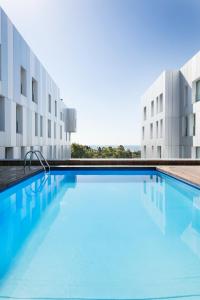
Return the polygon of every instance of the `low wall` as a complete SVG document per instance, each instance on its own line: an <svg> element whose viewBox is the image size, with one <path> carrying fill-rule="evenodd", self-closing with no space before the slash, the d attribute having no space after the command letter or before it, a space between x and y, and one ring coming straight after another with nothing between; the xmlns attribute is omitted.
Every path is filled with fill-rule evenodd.
<svg viewBox="0 0 200 300"><path fill-rule="evenodd" d="M84 166L88 165L93 166L118 166L116 165L123 166L147 166L168 165L200 165L200 160L185 159L173 160L154 160L134 159L72 159L68 160L48 160L48 163L52 166ZM0 160L0 166L21 166L25 165L23 160ZM39 165L39 161L33 160L31 165ZM27 163L28 165L28 161L27 159Z"/></svg>

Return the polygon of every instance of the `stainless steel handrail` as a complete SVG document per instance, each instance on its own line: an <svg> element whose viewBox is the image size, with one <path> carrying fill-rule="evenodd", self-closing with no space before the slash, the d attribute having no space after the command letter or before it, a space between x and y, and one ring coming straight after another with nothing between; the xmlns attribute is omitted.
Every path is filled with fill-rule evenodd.
<svg viewBox="0 0 200 300"><path fill-rule="evenodd" d="M26 166L27 157L30 153L29 164L29 168L30 168L33 156L34 156L35 153L35 155L39 161L45 172L47 167L50 172L50 166L46 159L44 157L42 153L40 152L42 151L36 150L31 150L29 151L25 154L24 161L24 169ZM39 155L40 155L42 159L40 159ZM45 163L45 164L41 161L43 160ZM45 165L46 163L46 167Z"/></svg>

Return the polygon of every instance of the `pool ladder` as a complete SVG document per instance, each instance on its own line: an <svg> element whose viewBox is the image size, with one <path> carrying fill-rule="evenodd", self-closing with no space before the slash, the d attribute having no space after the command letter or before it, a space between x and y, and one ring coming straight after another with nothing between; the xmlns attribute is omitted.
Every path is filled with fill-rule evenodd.
<svg viewBox="0 0 200 300"><path fill-rule="evenodd" d="M45 172L48 171L50 171L50 166L46 159L44 157L42 153L40 152L42 151L36 150L32 150L28 151L25 155L24 160L24 168L26 167L26 163L27 161L28 155L30 155L29 158L29 168L30 168L33 157L35 155L38 160L40 163L40 164L43 168Z"/></svg>

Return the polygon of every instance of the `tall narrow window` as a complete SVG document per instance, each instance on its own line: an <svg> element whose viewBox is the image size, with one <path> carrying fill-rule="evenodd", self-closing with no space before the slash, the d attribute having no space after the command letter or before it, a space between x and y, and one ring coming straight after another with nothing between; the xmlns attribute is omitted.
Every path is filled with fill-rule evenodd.
<svg viewBox="0 0 200 300"><path fill-rule="evenodd" d="M159 111L159 99L160 98L156 97L156 113L160 112Z"/></svg>
<svg viewBox="0 0 200 300"><path fill-rule="evenodd" d="M38 83L33 77L32 79L32 101L36 103L38 103Z"/></svg>
<svg viewBox="0 0 200 300"><path fill-rule="evenodd" d="M56 122L54 122L54 137L56 140Z"/></svg>
<svg viewBox="0 0 200 300"><path fill-rule="evenodd" d="M142 139L144 139L145 135L145 127L143 125L142 130Z"/></svg>
<svg viewBox="0 0 200 300"><path fill-rule="evenodd" d="M48 119L48 138L51 138L51 120Z"/></svg>
<svg viewBox="0 0 200 300"><path fill-rule="evenodd" d="M62 122L62 110L60 113L60 119Z"/></svg>
<svg viewBox="0 0 200 300"><path fill-rule="evenodd" d="M143 149L144 157L145 159L146 157L146 146L145 144Z"/></svg>
<svg viewBox="0 0 200 300"><path fill-rule="evenodd" d="M146 120L147 118L147 109L145 105L143 112L143 119Z"/></svg>
<svg viewBox="0 0 200 300"><path fill-rule="evenodd" d="M17 104L16 107L16 133L21 134L22 132L22 127L23 129L22 124L23 120L22 117L23 119L22 112L22 106Z"/></svg>
<svg viewBox="0 0 200 300"><path fill-rule="evenodd" d="M188 136L188 130L189 132L188 127L188 116L185 116L185 136Z"/></svg>
<svg viewBox="0 0 200 300"><path fill-rule="evenodd" d="M57 101L55 99L55 115L57 118Z"/></svg>
<svg viewBox="0 0 200 300"><path fill-rule="evenodd" d="M21 94L25 96L27 95L27 91L26 93L27 87L27 82L26 75L26 71L21 65L20 74L20 86Z"/></svg>
<svg viewBox="0 0 200 300"><path fill-rule="evenodd" d="M193 114L193 136L195 136L196 132L196 116L197 115Z"/></svg>
<svg viewBox="0 0 200 300"><path fill-rule="evenodd" d="M38 115L39 114L35 113L35 136L38 136Z"/></svg>
<svg viewBox="0 0 200 300"><path fill-rule="evenodd" d="M160 94L159 99L159 111L162 112L163 112L163 94Z"/></svg>
<svg viewBox="0 0 200 300"><path fill-rule="evenodd" d="M196 83L196 101L200 101L200 81L199 79Z"/></svg>
<svg viewBox="0 0 200 300"><path fill-rule="evenodd" d="M62 126L60 126L60 139L62 139Z"/></svg>
<svg viewBox="0 0 200 300"><path fill-rule="evenodd" d="M154 114L154 101L151 101L151 115L153 118Z"/></svg>
<svg viewBox="0 0 200 300"><path fill-rule="evenodd" d="M151 123L150 126L150 137L152 140L153 136L153 123Z"/></svg>
<svg viewBox="0 0 200 300"><path fill-rule="evenodd" d="M196 158L200 159L200 147L196 147Z"/></svg>
<svg viewBox="0 0 200 300"><path fill-rule="evenodd" d="M157 146L157 152L158 158L162 158L162 150L161 146Z"/></svg>
<svg viewBox="0 0 200 300"><path fill-rule="evenodd" d="M156 138L158 138L158 133L159 135L158 131L159 133L159 123L160 122L156 121Z"/></svg>
<svg viewBox="0 0 200 300"><path fill-rule="evenodd" d="M5 100L4 98L0 96L0 131L5 131Z"/></svg>
<svg viewBox="0 0 200 300"><path fill-rule="evenodd" d="M160 138L163 138L163 120L161 118L160 123Z"/></svg>
<svg viewBox="0 0 200 300"><path fill-rule="evenodd" d="M40 137L44 136L43 135L43 116L40 116Z"/></svg>
<svg viewBox="0 0 200 300"><path fill-rule="evenodd" d="M48 110L50 114L51 112L51 95L49 93L48 98Z"/></svg>

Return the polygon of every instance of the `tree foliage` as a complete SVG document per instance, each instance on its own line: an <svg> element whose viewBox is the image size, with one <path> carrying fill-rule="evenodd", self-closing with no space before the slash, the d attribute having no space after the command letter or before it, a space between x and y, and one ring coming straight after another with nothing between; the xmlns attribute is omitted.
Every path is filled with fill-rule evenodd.
<svg viewBox="0 0 200 300"><path fill-rule="evenodd" d="M71 157L74 158L140 158L141 153L138 151L132 152L128 149L127 151L122 144L117 147L106 146L104 147L99 147L96 149L91 148L90 146L73 143L71 147Z"/></svg>

